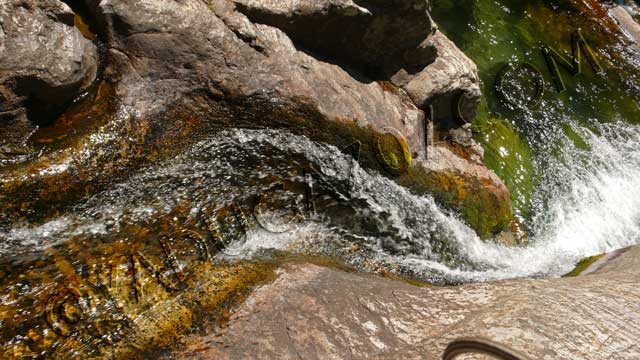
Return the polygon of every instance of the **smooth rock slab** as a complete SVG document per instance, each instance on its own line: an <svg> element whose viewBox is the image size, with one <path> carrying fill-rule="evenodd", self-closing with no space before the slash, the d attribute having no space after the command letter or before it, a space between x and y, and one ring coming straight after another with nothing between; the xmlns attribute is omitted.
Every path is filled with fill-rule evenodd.
<svg viewBox="0 0 640 360"><path fill-rule="evenodd" d="M581 277L546 280L514 280L446 288L419 288L400 282L313 266L297 266L284 270L277 281L258 290L232 314L229 323L207 336L194 336L184 339L182 348L170 354L168 358L223 359L439 359L449 342L460 337L484 337L512 348L533 359L640 359L640 287L640 246L619 256L593 274Z"/></svg>

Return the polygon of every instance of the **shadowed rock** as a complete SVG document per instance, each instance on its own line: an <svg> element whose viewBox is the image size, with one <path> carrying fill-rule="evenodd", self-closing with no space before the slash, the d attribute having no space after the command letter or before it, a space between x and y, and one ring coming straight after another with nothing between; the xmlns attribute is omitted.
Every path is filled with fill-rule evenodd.
<svg viewBox="0 0 640 360"><path fill-rule="evenodd" d="M386 1L361 0L357 1L345 0L335 0L313 1L308 0L270 1L240 0L234 1L238 7L252 22L270 25L279 28L292 38L300 50L313 52L329 61L348 64L373 78L387 78L402 69L410 73L415 73L434 61L436 56L436 49L432 47L421 47L422 42L436 29L427 10L428 2L423 0L408 0Z"/></svg>
<svg viewBox="0 0 640 360"><path fill-rule="evenodd" d="M0 134L0 146L14 148L23 145L30 133L39 125L45 125L54 120L68 103L89 86L96 76L98 56L96 47L74 27L74 14L67 5L57 0L32 1L28 0L11 0L0 3Z"/></svg>

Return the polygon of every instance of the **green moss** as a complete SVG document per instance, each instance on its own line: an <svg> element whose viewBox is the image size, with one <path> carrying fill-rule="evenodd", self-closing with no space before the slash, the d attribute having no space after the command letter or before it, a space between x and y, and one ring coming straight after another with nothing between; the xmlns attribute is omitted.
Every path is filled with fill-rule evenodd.
<svg viewBox="0 0 640 360"><path fill-rule="evenodd" d="M513 220L513 216L510 199L500 197L499 193L495 192L489 184L485 184L476 178L469 178L453 173L428 171L421 168L413 168L410 172L402 176L398 181L403 185L415 190L432 194L437 201L444 206L459 212L461 216L478 234L482 238L489 238L507 228Z"/></svg>
<svg viewBox="0 0 640 360"><path fill-rule="evenodd" d="M638 97L637 82L628 80L639 77L639 70L621 50L626 45L601 2L567 0L551 2L540 0L525 1L513 0L441 0L433 3L432 15L444 33L454 41L478 66L486 102L479 112L475 127L480 132L476 137L486 149L486 164L502 178L510 190L515 212L525 218L530 216L529 194L535 189L537 174L548 161L549 155L561 158L565 155L563 147L553 154L549 152L549 143L564 143L570 139L580 150L591 151L578 134L577 127L596 129L599 123L621 120L633 123L640 121L640 107L634 102ZM540 69L545 81L544 105L531 111L507 109L498 99L494 87L497 74L509 62L528 62ZM551 46L571 60L572 37L579 28L605 71L599 75L585 62L582 67L582 74L574 76L564 68L559 69L567 87L567 91L561 94L556 91L550 71L542 54L541 45Z"/></svg>
<svg viewBox="0 0 640 360"><path fill-rule="evenodd" d="M564 126L564 131L566 135L573 143L576 147L576 148L587 151L590 150L590 146L569 126Z"/></svg>
<svg viewBox="0 0 640 360"><path fill-rule="evenodd" d="M564 275L564 277L576 277L583 273L586 270L593 264L605 256L605 254L600 254L602 255L598 255L590 257L585 258L581 260L577 263L575 269L568 273L569 274Z"/></svg>
<svg viewBox="0 0 640 360"><path fill-rule="evenodd" d="M512 126L509 122L499 119L478 117L474 123L475 139L485 148L485 164L497 174L505 183L509 190L515 213L525 218L529 215L531 195L535 187L535 174L531 151L528 144Z"/></svg>

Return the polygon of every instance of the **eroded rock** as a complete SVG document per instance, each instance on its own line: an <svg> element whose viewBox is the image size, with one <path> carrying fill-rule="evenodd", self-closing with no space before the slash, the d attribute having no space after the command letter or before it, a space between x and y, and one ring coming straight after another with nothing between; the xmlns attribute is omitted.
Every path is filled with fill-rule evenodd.
<svg viewBox="0 0 640 360"><path fill-rule="evenodd" d="M462 108L460 116L470 123L475 117L475 112L481 97L480 82L476 65L442 33L438 31L427 39L423 46L437 49L437 58L423 70L414 76L408 76L402 72L395 75L393 81L407 90L416 104L421 107L428 105L435 99L442 97L448 97L450 102L459 100L460 95L466 98L467 105Z"/></svg>
<svg viewBox="0 0 640 360"><path fill-rule="evenodd" d="M368 59L375 66L388 69L388 64L395 64L413 84L420 78L431 84L424 96L476 92L470 73L475 71L466 58L456 60L451 57L465 56L449 42L438 54L446 57L434 59L427 43L438 45L446 42L430 21L425 2L419 1L394 1L395 11L388 14L380 10L389 6L374 2L327 1L321 2L246 2L222 0L203 1L197 0L176 1L160 0L141 2L111 0L86 2L96 16L97 30L106 43L109 64L105 70L106 78L113 84L120 109L101 133L77 142L77 146L43 159L43 165L34 164L27 184L11 183L20 173L5 177L9 193L40 193L42 198L34 200L54 210L61 197L46 190L51 182L69 184L67 194L81 194L96 190L95 183L110 184L142 163L156 160L158 154L171 155L222 127L278 127L344 148L359 140L363 145L361 164L392 176L378 160L373 136L387 128L395 128L405 138L415 166L409 171L418 177L426 176L425 187L417 187L417 191L448 194L437 198L453 210L477 200L467 194L482 194L482 201L472 207L486 215L469 218L469 223L486 238L508 226L511 206L506 188L492 172L478 163L464 165L467 160L445 151L427 148L427 122L422 108L428 101L387 81L370 77ZM343 35L351 41L345 45L345 61L327 61L328 50L339 51L343 48L333 42L342 37L330 24L347 24L355 16L376 26L368 32L347 27ZM295 32L281 19L292 18L328 24L313 33ZM457 73L455 65L434 79L421 75L435 65L439 69L450 60L469 65ZM420 66L410 69L405 60L410 52ZM299 45L315 36L327 43ZM262 23L255 17L270 15L273 25ZM464 191L453 191L452 183L463 183ZM40 171L56 164L65 171ZM381 50L394 56L380 57ZM407 31L396 32L400 26Z"/></svg>
<svg viewBox="0 0 640 360"><path fill-rule="evenodd" d="M98 60L97 50L95 45L83 37L79 30L74 27L74 13L67 5L57 0L33 1L4 1L0 6L0 129L3 135L0 144L13 147L22 145L36 126L50 123L69 102L92 83L96 76Z"/></svg>
<svg viewBox="0 0 640 360"><path fill-rule="evenodd" d="M532 359L631 359L640 356L639 350L635 345L640 334L638 301L640 296L635 280L640 272L638 257L640 251L637 247L618 256L589 276L548 280L514 280L446 288L437 287L421 288L400 282L312 266L298 266L282 271L278 280L257 290L245 303L234 310L228 321L206 336L192 335L182 340L183 347L172 352L164 358L222 359L268 358L293 359L335 358L341 359L440 359L447 345L453 340L470 337L489 339L513 349Z"/></svg>

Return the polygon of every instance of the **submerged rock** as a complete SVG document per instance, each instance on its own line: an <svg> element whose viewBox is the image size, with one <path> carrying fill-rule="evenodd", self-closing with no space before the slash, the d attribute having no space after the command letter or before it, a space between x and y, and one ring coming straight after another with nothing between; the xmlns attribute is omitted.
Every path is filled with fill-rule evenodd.
<svg viewBox="0 0 640 360"><path fill-rule="evenodd" d="M40 125L46 125L55 119L68 103L91 84L96 77L98 61L97 47L84 37L78 29L74 27L74 14L67 4L57 0L34 1L30 0L10 0L0 3L0 134L0 148L17 149L24 145L29 135Z"/></svg>

